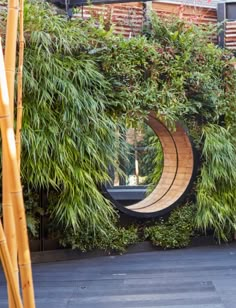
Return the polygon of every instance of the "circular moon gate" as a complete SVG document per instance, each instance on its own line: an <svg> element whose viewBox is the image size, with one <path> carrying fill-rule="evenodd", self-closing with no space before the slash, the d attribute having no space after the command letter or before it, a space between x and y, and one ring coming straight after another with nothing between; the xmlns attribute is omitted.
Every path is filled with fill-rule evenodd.
<svg viewBox="0 0 236 308"><path fill-rule="evenodd" d="M191 142L184 128L178 123L176 123L176 129L174 132L170 132L166 126L151 113L145 123L151 127L159 139L162 147L164 159L162 175L155 189L146 198L139 202L128 206L124 206L112 199L113 204L121 211L129 215L138 217L149 218L162 216L170 211L181 202L188 192L195 177L195 171L196 167L193 149Z"/></svg>

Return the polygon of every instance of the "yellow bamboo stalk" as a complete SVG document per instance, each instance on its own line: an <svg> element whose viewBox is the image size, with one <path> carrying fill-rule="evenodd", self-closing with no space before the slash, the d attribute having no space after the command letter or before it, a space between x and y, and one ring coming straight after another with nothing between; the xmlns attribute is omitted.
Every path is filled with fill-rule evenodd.
<svg viewBox="0 0 236 308"><path fill-rule="evenodd" d="M18 0L9 0L8 3L8 13L6 31L5 57L5 67L8 89L10 106L11 116L13 120L14 110L14 89L15 77L16 55L17 32L18 20Z"/></svg>
<svg viewBox="0 0 236 308"><path fill-rule="evenodd" d="M21 278L22 291L23 295L24 308L34 308L35 306L33 283L32 274L31 263L28 239L25 213L22 190L20 179L20 173L17 165L16 148L14 131L11 119L10 107L4 65L1 42L0 40L0 112L1 128L2 140L6 155L8 159L10 179L8 183L10 190L12 203L13 205L15 222L16 226L18 247L19 263Z"/></svg>
<svg viewBox="0 0 236 308"><path fill-rule="evenodd" d="M5 275L12 297L12 301L13 307L18 308L23 308L22 303L20 296L19 289L16 283L15 278L13 267L12 265L10 256L6 240L1 221L0 222L0 254L2 266L4 271Z"/></svg>
<svg viewBox="0 0 236 308"><path fill-rule="evenodd" d="M17 96L18 94L17 101L17 114L16 135L16 143L17 157L18 167L20 171L21 153L21 139L22 119L22 108L23 110L22 103L22 91L23 71L24 47L24 0L20 0L19 3L20 3L19 16L19 54L18 75L18 85Z"/></svg>
<svg viewBox="0 0 236 308"><path fill-rule="evenodd" d="M9 187L7 186L7 182L11 179L7 176L6 171L6 164L8 164L8 160L6 158L6 152L4 148L3 155L3 166L5 163L5 168L3 167L4 178L3 185L3 198L2 205L3 211L4 227L7 240L7 243L11 259L14 272L15 282L19 289L18 275L17 252L16 231L14 219L14 214L12 206L12 200L11 202ZM10 286L8 285L9 308L14 308L14 302L13 298L11 294Z"/></svg>
<svg viewBox="0 0 236 308"><path fill-rule="evenodd" d="M18 0L8 0L8 13L6 31L5 59L5 67L7 82L11 114L11 120L13 124L14 110L14 89L15 75L16 53L17 32L18 18ZM2 180L3 198L2 202L3 206L3 212L4 228L7 242L15 274L15 279L18 284L18 276L17 253L17 244L15 223L11 197L8 182L9 184L10 178L9 169L8 167L9 163L7 157L5 148L3 144L2 157ZM13 308L12 298L8 287L9 304L9 308Z"/></svg>

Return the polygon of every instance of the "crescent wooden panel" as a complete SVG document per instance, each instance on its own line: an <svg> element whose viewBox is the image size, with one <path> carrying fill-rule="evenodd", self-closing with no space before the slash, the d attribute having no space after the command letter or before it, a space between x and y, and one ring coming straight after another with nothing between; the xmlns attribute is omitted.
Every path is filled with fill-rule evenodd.
<svg viewBox="0 0 236 308"><path fill-rule="evenodd" d="M150 113L146 122L153 130L159 139L162 147L164 159L161 177L154 190L143 200L132 205L124 206L114 200L114 205L120 210L131 216L144 217L158 217L170 211L174 207L179 204L181 200L185 197L190 188L195 176L195 168L196 170L195 158L192 144L186 131L179 123L176 123L176 127L173 132L169 130L161 120L157 119L153 113Z"/></svg>

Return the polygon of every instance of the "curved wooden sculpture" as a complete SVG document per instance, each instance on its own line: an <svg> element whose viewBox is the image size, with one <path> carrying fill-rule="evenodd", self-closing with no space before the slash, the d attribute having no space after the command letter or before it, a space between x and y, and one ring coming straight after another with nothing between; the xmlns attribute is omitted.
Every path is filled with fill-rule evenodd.
<svg viewBox="0 0 236 308"><path fill-rule="evenodd" d="M157 185L150 195L149 195L143 200L132 205L126 206L126 207L113 200L116 207L123 212L131 216L144 217L158 217L170 211L174 207L180 203L190 188L195 176L195 171L196 167L194 154L191 142L184 128L178 123L176 125L176 130L172 132L159 120L151 113L148 117L147 123L153 130L158 137L162 146L164 161L163 169L161 177Z"/></svg>

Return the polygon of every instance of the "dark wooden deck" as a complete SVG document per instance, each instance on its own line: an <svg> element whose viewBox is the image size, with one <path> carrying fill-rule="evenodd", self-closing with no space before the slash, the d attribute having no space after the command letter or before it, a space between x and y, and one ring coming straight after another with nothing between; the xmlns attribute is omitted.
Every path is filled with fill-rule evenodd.
<svg viewBox="0 0 236 308"><path fill-rule="evenodd" d="M129 308L162 308L198 308L236 308L236 243L228 246L216 246L144 253L104 257L73 261L42 264L37 264L33 266L37 305L38 308ZM0 279L0 308L7 308L5 281L1 272Z"/></svg>

